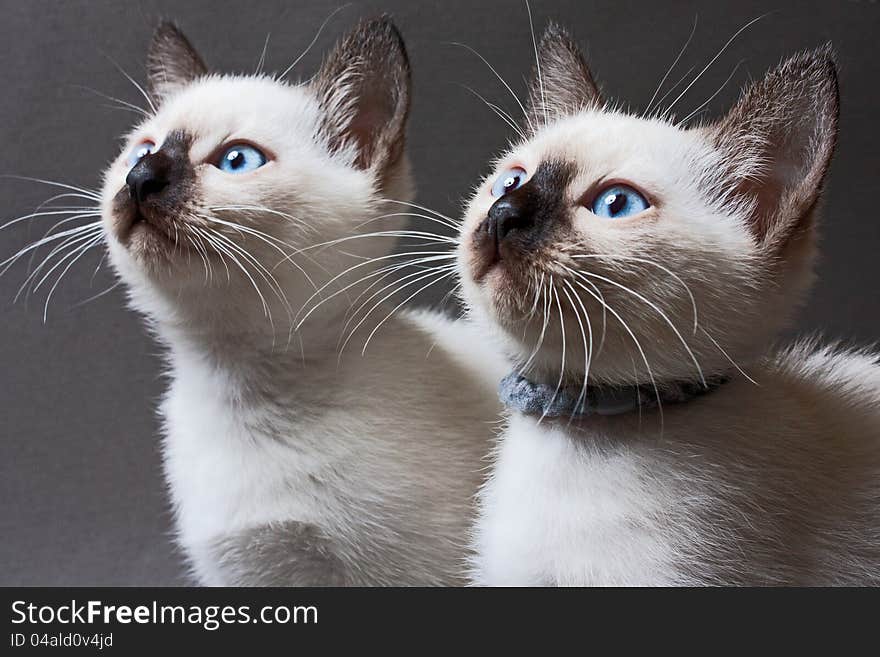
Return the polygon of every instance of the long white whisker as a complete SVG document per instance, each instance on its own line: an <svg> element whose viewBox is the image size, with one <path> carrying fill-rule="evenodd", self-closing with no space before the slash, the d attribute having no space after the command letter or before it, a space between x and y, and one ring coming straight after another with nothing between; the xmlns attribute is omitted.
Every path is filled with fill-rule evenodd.
<svg viewBox="0 0 880 657"><path fill-rule="evenodd" d="M193 235L191 231L186 231L183 236L183 237L198 255L203 264L205 275L205 284L209 285L214 281L210 273L207 259L198 244L196 239Z"/></svg>
<svg viewBox="0 0 880 657"><path fill-rule="evenodd" d="M581 274L605 282L618 288L630 294L644 303L654 310L658 314L671 329L682 344L697 369L700 379L705 388L707 385L702 369L696 357L678 329L663 310L654 303L636 291L609 278L590 272L578 272Z"/></svg>
<svg viewBox="0 0 880 657"><path fill-rule="evenodd" d="M296 263L292 258L293 253L289 254L277 245L280 244L296 251L297 247L290 245L275 237L261 231L232 222L225 221L214 216L203 216L203 218L215 223L229 227L235 230L252 236L268 245L279 252L284 258L283 262L288 262L301 272L312 287L317 290L317 286L313 280L308 274L305 269Z"/></svg>
<svg viewBox="0 0 880 657"><path fill-rule="evenodd" d="M584 375L581 390L575 408L579 409L583 403L587 392L589 376L589 371L591 366L593 347L593 335L589 316L583 303L569 281L563 279L563 292L571 306L577 320L581 333L584 351ZM573 294L583 312L589 334L589 341L585 335L583 322L581 320L580 314L575 306L572 294ZM570 295L568 290L572 290Z"/></svg>
<svg viewBox="0 0 880 657"><path fill-rule="evenodd" d="M33 288L33 292L36 292L49 275L54 271L71 255L76 251L83 242L90 242L96 239L96 231L98 241L103 240L103 232L93 230L80 235L74 236L67 239L59 245L55 247L52 251L43 261L40 265L29 274L15 296L13 301L16 302L23 291L39 274L42 269L50 260L53 256L67 248L73 246L77 247L60 259L53 265Z"/></svg>
<svg viewBox="0 0 880 657"><path fill-rule="evenodd" d="M681 277L671 270L653 260L631 256L619 255L593 254L572 255L573 259L615 259L638 262L656 267L669 275L674 279L682 286L689 298L692 306L693 318L693 330L695 334L698 326L698 316L696 300L690 288Z"/></svg>
<svg viewBox="0 0 880 657"><path fill-rule="evenodd" d="M683 126L692 118L696 115L713 100L717 97L733 77L738 69L743 64L745 60L740 60L733 69L729 75L717 90L710 97L677 123L678 126Z"/></svg>
<svg viewBox="0 0 880 657"><path fill-rule="evenodd" d="M663 95L657 102L655 106L655 112L658 117L664 117L668 115L668 111L666 110L660 111L664 101L677 89L694 70L697 66L690 66L685 72Z"/></svg>
<svg viewBox="0 0 880 657"><path fill-rule="evenodd" d="M461 223L431 208L411 202L387 198L382 198L378 200L382 203L394 203L409 206L434 215L440 219L445 220L451 228L458 230Z"/></svg>
<svg viewBox="0 0 880 657"><path fill-rule="evenodd" d="M544 341L549 322L549 295L546 294L542 282L541 289L541 294L543 311L542 314L543 322L541 331L535 347L523 365L519 369L519 375L522 375L526 372L542 346Z"/></svg>
<svg viewBox="0 0 880 657"><path fill-rule="evenodd" d="M355 226L353 230L356 230L375 222L383 219L397 217L408 217L421 218L439 224L445 228L453 229L457 235L460 227L456 226L451 226L442 220L429 215L411 212L397 212L377 216L363 222ZM458 243L458 241L455 237L447 235L442 235L434 233L438 237L442 237Z"/></svg>
<svg viewBox="0 0 880 657"><path fill-rule="evenodd" d="M193 237L191 242L202 257L206 270L206 282L213 282L213 268L210 264L210 257L208 251L208 246L204 234L206 231L195 226L186 224L188 231ZM226 272L227 283L231 282L231 274L226 261L222 254L214 249L212 249L217 255Z"/></svg>
<svg viewBox="0 0 880 657"><path fill-rule="evenodd" d="M444 308L448 300L461 289L461 282L457 282L441 299L435 307L440 308ZM458 318L459 319L464 315L460 314Z"/></svg>
<svg viewBox="0 0 880 657"><path fill-rule="evenodd" d="M4 267L0 272L0 277L23 255L46 244L59 239L88 230L93 229L100 226L101 222L99 221L88 224L63 231L41 239L36 242L25 247L20 250L15 254L0 263L0 267Z"/></svg>
<svg viewBox="0 0 880 657"><path fill-rule="evenodd" d="M95 213L91 213L78 214L59 221L54 224L43 234L42 238L47 237L54 233L55 230L63 225L74 221L78 221L82 219L97 217L101 215ZM32 251L28 260L28 270L32 266L34 258L35 258L39 250Z"/></svg>
<svg viewBox="0 0 880 657"><path fill-rule="evenodd" d="M300 313L306 308L310 302L324 290L341 278L355 270L382 261L409 256L437 256L449 258L456 258L455 254L449 254L437 251L423 251L421 252L401 253L391 254L371 259L352 266L343 271L333 277L307 299L301 308ZM348 286L328 297L327 297L310 309L297 325L297 328L318 308L341 292L352 286ZM354 284L361 282L366 279L361 279Z"/></svg>
<svg viewBox="0 0 880 657"><path fill-rule="evenodd" d="M674 69L680 60L690 43L695 33L698 17L695 15L694 23L690 33L684 45L679 52L672 64L668 69L658 85L645 110L644 115L648 116L657 96L667 79Z"/></svg>
<svg viewBox="0 0 880 657"><path fill-rule="evenodd" d="M264 315L269 321L274 335L274 323L272 320L271 311L265 298L256 282L235 254L217 239L218 233L210 233L206 231L202 233L203 238L219 253L223 253L228 256L231 260L246 276L255 290L261 302Z"/></svg>
<svg viewBox="0 0 880 657"><path fill-rule="evenodd" d="M633 332L628 325L616 311L602 299L578 280L572 282L580 287L605 307L612 316L616 318L633 341L644 363L655 394L660 418L661 434L662 436L664 425L664 416L659 389L643 348ZM579 272L565 268L572 274L579 278Z"/></svg>
<svg viewBox="0 0 880 657"><path fill-rule="evenodd" d="M729 46L738 36L752 25L770 14L766 13L750 21L738 30L724 45L720 50L676 98L667 108L665 113L668 113L675 105L701 77L726 50Z"/></svg>
<svg viewBox="0 0 880 657"><path fill-rule="evenodd" d="M605 304L604 296L600 289L591 281L588 279L582 279L583 282L591 287L595 293L601 299L602 315L602 330L598 346L596 350L597 354L602 352L606 336L607 328L607 304ZM573 271L565 266L566 271L572 272ZM573 256L576 258L581 256Z"/></svg>
<svg viewBox="0 0 880 657"><path fill-rule="evenodd" d="M495 68L490 64L486 58L473 48L466 44L458 42L450 42L451 45L462 47L466 49L478 57L484 63L507 90L513 98L521 110L531 129L534 130L534 127L524 105L517 96L509 85Z"/></svg>
<svg viewBox="0 0 880 657"><path fill-rule="evenodd" d="M92 274L89 281L89 288L93 285L95 278L97 275L107 256L107 252L105 251L99 260L97 265Z"/></svg>
<svg viewBox="0 0 880 657"><path fill-rule="evenodd" d="M547 408L545 408L538 422L539 424L544 418L550 406L552 406L562 386L565 374L567 344L566 343L566 334L564 318L561 304L558 293L553 283L554 278L551 274L550 279L550 288L551 292L555 298L556 305L559 312L559 320L561 336L561 355L560 372L556 387Z"/></svg>
<svg viewBox="0 0 880 657"><path fill-rule="evenodd" d="M264 42L262 50L255 70L254 75L259 75L262 71L265 63L267 52L268 47L271 35L272 32L268 33Z"/></svg>
<svg viewBox="0 0 880 657"><path fill-rule="evenodd" d="M265 206L247 205L229 205L225 206L219 206L208 208L212 211L250 211L276 215L294 222L305 224L304 220L289 214Z"/></svg>
<svg viewBox="0 0 880 657"><path fill-rule="evenodd" d="M251 263L255 271L265 282L286 308L290 320L292 321L293 315L292 309L282 287L275 277L269 271L257 258L241 245L237 244L227 236L219 232L215 231L213 234L215 238L223 242L227 248L241 255L246 261Z"/></svg>
<svg viewBox="0 0 880 657"><path fill-rule="evenodd" d="M480 100L510 127L521 139L525 141L527 137L520 127L516 123L516 122L507 112L497 105L489 101L484 97L469 86L462 84L457 84L472 94Z"/></svg>
<svg viewBox="0 0 880 657"><path fill-rule="evenodd" d="M77 255L72 259L62 271L48 292L44 306L43 317L43 322L47 323L48 307L53 294L66 274L77 261L87 252L93 247L103 242L104 236L100 235L92 241L81 247L80 248Z"/></svg>
<svg viewBox="0 0 880 657"><path fill-rule="evenodd" d="M100 212L91 211L87 213L77 214L77 211L84 208L79 208L76 210L56 210L41 212L36 212L22 216L0 225L0 230L2 230L26 220L48 216L69 215L75 215L64 221L69 221L81 218L99 216Z"/></svg>
<svg viewBox="0 0 880 657"><path fill-rule="evenodd" d="M348 333L341 345L338 355L341 358L342 353L350 340L376 309L380 307L387 301L405 289L414 285L426 278L436 275L439 268L432 268L426 272L417 272L418 276L412 280L402 284L398 280L394 284L396 288L389 293L377 302L368 310ZM353 315L340 333L345 336L345 330L350 324L355 317Z"/></svg>
<svg viewBox="0 0 880 657"><path fill-rule="evenodd" d="M129 102L103 93L92 88L81 85L72 85L75 87L87 91L107 100L117 103L121 106L120 109L127 109L135 112L144 117L149 117L151 116L149 112L135 104Z"/></svg>
<svg viewBox="0 0 880 657"><path fill-rule="evenodd" d="M380 231L351 235L311 245L298 250L298 252L336 245L355 240L382 237L407 238L420 239L432 242L447 244L457 245L457 241L451 238L423 231L399 230L392 231Z"/></svg>
<svg viewBox="0 0 880 657"><path fill-rule="evenodd" d="M100 298L111 292L121 285L123 284L120 280L113 284L113 285L99 293L91 296L75 304L74 304L73 308L77 308L87 304Z"/></svg>
<svg viewBox="0 0 880 657"><path fill-rule="evenodd" d="M227 282L231 282L231 276L227 265L221 253L209 245L203 235L204 230L188 223L185 228L186 232L192 237L191 242L202 257L204 263L207 268L211 259L211 253L213 253L226 269L227 275ZM206 283L213 282L213 267L210 267L210 272L206 271Z"/></svg>
<svg viewBox="0 0 880 657"><path fill-rule="evenodd" d="M348 290L374 277L388 273L392 273L406 267L440 260L449 259L447 254L431 256L411 261L407 261L401 264L395 264L381 268L362 277L352 283L346 285L323 299L309 310L296 325L297 329L307 320L309 316L319 308L337 296L344 293ZM322 288L307 299L298 313L297 317L301 314L312 300L322 291L331 285L337 280L359 266L369 264L375 261L367 261L349 269L336 276L325 284ZM392 254L395 255L407 255L405 254Z"/></svg>
<svg viewBox="0 0 880 657"><path fill-rule="evenodd" d="M749 381L755 385L760 387L760 384L747 374L729 355L711 335L705 328L701 327L699 328L733 366L741 374Z"/></svg>
<svg viewBox="0 0 880 657"><path fill-rule="evenodd" d="M425 265L434 262L448 260L447 258L439 258L435 256L400 263L396 263L383 267L374 273L383 274L374 281L358 294L351 302L352 307L374 288L387 278L402 270L413 267L420 271L424 271L426 269ZM353 286L368 280L374 275L369 275L363 277L354 283ZM354 311L353 314L358 311Z"/></svg>
<svg viewBox="0 0 880 657"><path fill-rule="evenodd" d="M226 254L239 269L246 276L259 297L264 315L267 319L272 333L272 346L274 350L275 342L276 330L271 309L265 297L262 293L257 283L240 260L229 246L229 244L234 244L228 239L224 245L221 239L222 235L216 232L209 235L207 231L204 235L205 239L214 246L215 250Z"/></svg>
<svg viewBox="0 0 880 657"><path fill-rule="evenodd" d="M279 75L277 77L278 80L285 78L290 71L302 60L316 43L325 27L335 15L344 9L350 6L351 3L347 3L339 7L328 15L321 25L313 38L302 53Z"/></svg>
<svg viewBox="0 0 880 657"><path fill-rule="evenodd" d="M543 271L541 272L540 281L535 274L536 287L535 290L535 295L533 303L527 316L528 320L529 319L533 318L537 308L540 298L539 296L542 289L545 275Z"/></svg>
<svg viewBox="0 0 880 657"><path fill-rule="evenodd" d="M0 174L0 178L7 178L40 183L58 187L81 193L91 200L96 201L100 203L102 199L96 191L78 187L71 185L54 181L38 178L9 174Z"/></svg>
<svg viewBox="0 0 880 657"><path fill-rule="evenodd" d="M102 53L117 69L141 94L147 102L153 114L157 114L157 108L149 95L140 84L136 81L111 57L105 53Z"/></svg>
<svg viewBox="0 0 880 657"><path fill-rule="evenodd" d="M361 354L364 355L371 339L385 322L392 317L394 313L419 294L430 287L454 274L451 270L435 278L411 294L399 304L392 309L376 326L367 337L363 348ZM394 292L391 296L400 292L404 288L400 288ZM432 271L427 275L436 275L437 271ZM356 326L352 333L356 332L357 328ZM345 345L343 344L343 350Z"/></svg>
<svg viewBox="0 0 880 657"><path fill-rule="evenodd" d="M538 53L537 44L534 28L532 14L529 1L525 0L525 5L527 10L530 29L536 63L536 67L543 112L545 120L545 124L549 123L542 71L540 60Z"/></svg>
<svg viewBox="0 0 880 657"><path fill-rule="evenodd" d="M73 252L77 245L94 238L94 231L90 231L86 234L80 234L68 237L55 246L44 258L36 268L31 269L31 262L28 263L28 273L25 279L18 289L13 298L13 303L16 303L24 291L29 288L32 283L42 270L51 260L55 255L63 252L70 247ZM62 257L60 262L64 262L64 257Z"/></svg>
<svg viewBox="0 0 880 657"><path fill-rule="evenodd" d="M277 237L256 229L251 226L244 226L236 222L228 222L243 230L250 231L255 235L259 235L291 250L290 254L285 254L281 261L272 266L273 271L285 263L289 263L303 275L314 288L314 283L304 267L294 260L294 256L301 254L320 269L328 273L326 268L322 264L305 253L308 249L295 246L284 241ZM249 206L240 205L236 206L220 206L208 209L211 211L232 211L245 212L250 211L274 214L286 218L306 232L311 232L315 230L303 220L286 213L263 206ZM198 215L205 219L212 222L220 219L214 214L208 215Z"/></svg>
<svg viewBox="0 0 880 657"><path fill-rule="evenodd" d="M366 299L361 304L358 308L352 311L350 317L343 326L342 333L344 334L363 308L364 308L374 299L390 288L395 287L406 281L416 277L421 276L425 273L425 269L417 269L417 271L407 274L387 284L374 292ZM392 275L402 267L400 267L388 272L370 287L372 287L379 283L386 277ZM441 269L446 270L450 269L450 265L444 266L437 266L429 268L428 271L437 271ZM352 302L352 305L358 301L370 288L368 288Z"/></svg>

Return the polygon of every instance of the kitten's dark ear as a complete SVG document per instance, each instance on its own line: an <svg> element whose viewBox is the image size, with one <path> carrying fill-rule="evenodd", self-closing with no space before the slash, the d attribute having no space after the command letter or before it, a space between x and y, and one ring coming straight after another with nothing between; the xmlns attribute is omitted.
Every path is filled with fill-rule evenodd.
<svg viewBox="0 0 880 657"><path fill-rule="evenodd" d="M715 143L723 153L727 187L733 194L754 204L751 220L752 229L760 243L780 249L796 231L808 228L813 209L820 195L838 136L839 98L836 68L831 47L827 45L818 49L796 55L769 72L764 79L751 85L730 112L712 128Z"/></svg>
<svg viewBox="0 0 880 657"><path fill-rule="evenodd" d="M534 68L530 87L527 114L532 130L557 119L603 103L601 95L581 51L569 34L557 24L551 23L547 28L537 47L537 64Z"/></svg>
<svg viewBox="0 0 880 657"><path fill-rule="evenodd" d="M183 33L172 22L162 21L154 31L147 57L147 91L156 107L170 95L198 78L207 74L207 66Z"/></svg>
<svg viewBox="0 0 880 657"><path fill-rule="evenodd" d="M375 170L381 179L389 168L399 160L404 150L405 130L410 104L411 79L409 61L401 35L387 15L376 19L362 21L340 42L326 59L312 84L322 108L322 129L333 151L354 148L354 164L360 168Z"/></svg>

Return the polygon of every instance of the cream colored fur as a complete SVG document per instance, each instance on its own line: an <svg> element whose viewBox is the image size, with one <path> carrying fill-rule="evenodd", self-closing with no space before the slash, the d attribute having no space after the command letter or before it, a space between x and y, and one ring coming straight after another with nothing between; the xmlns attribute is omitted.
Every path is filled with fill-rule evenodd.
<svg viewBox="0 0 880 657"><path fill-rule="evenodd" d="M174 509L178 541L198 582L210 585L433 585L462 583L467 550L466 532L498 408L495 391L483 381L500 370L487 349L476 351L480 338L467 327L427 313L394 315L376 332L362 357L366 336L391 309L379 308L339 354L339 340L351 297L334 293L355 275L324 286L363 257L379 257L391 247L388 239L357 239L310 249L372 229L399 226L407 206L382 199L408 200L412 195L407 163L400 151L404 113L370 132L379 134L397 120L401 134L389 134L397 143L376 145L370 161L359 149L353 127L359 69L310 84L290 84L265 76L199 75L200 59L176 30L164 25L156 37L150 66L158 80L160 108L127 136L122 155L106 171L103 197L110 255L131 299L167 352L169 390L161 406L165 472ZM192 136L189 157L195 169L195 189L184 213L172 219L181 236L174 248L157 249L118 239L114 199L125 187L128 151L146 137L159 145L176 130ZM398 42L387 20L361 24L326 65L367 65L372 42L380 40L383 62L393 62ZM268 152L270 163L249 173L232 175L211 165L212 153L229 141L247 140ZM203 234L216 229L250 255L229 246L218 252ZM471 367L449 349L454 341L475 345ZM381 215L396 215L364 228L363 224ZM395 72L379 71L389 81Z"/></svg>
<svg viewBox="0 0 880 657"><path fill-rule="evenodd" d="M479 186L465 215L459 257L463 296L474 320L507 349L512 365L537 382L577 387L588 377L591 384L655 384L719 375L731 378L716 391L684 404L613 417L541 418L510 412L496 450L493 473L480 495L480 514L474 530L473 582L486 585L880 584L880 364L876 353L827 347L808 341L777 351L769 346L790 318L812 278L817 200L836 137L837 94L833 63L827 49L795 56L754 86L721 123L688 129L662 117L637 117L604 107L578 49L560 29L551 27L540 48L544 82L554 94L528 112L533 122L528 137L499 159L495 172ZM574 175L563 183L564 212L534 219L550 226L539 243L503 258L486 273L476 236L496 198L489 194L494 180L512 165L532 174L550 159L570 164ZM635 216L610 220L591 213L590 198L616 180L638 187L653 207ZM531 101L541 97L536 80Z"/></svg>

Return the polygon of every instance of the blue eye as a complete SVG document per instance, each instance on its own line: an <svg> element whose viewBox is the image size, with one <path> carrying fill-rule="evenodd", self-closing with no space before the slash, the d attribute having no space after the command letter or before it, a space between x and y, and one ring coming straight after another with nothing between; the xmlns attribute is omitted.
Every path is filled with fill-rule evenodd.
<svg viewBox="0 0 880 657"><path fill-rule="evenodd" d="M491 192L492 196L499 197L504 195L520 187L526 180L528 175L526 171L520 167L513 167L501 173L499 177L493 184Z"/></svg>
<svg viewBox="0 0 880 657"><path fill-rule="evenodd" d="M255 147L247 144L237 144L226 149L220 156L216 164L219 169L229 173L242 173L254 170L261 167L266 164L267 160L265 154Z"/></svg>
<svg viewBox="0 0 880 657"><path fill-rule="evenodd" d="M156 151L156 144L150 140L144 140L135 146L129 153L126 160L129 167L133 167L145 156Z"/></svg>
<svg viewBox="0 0 880 657"><path fill-rule="evenodd" d="M600 217L611 218L621 218L631 216L639 213L650 207L650 203L638 191L626 185L616 184L601 191L597 196L592 205L592 212Z"/></svg>

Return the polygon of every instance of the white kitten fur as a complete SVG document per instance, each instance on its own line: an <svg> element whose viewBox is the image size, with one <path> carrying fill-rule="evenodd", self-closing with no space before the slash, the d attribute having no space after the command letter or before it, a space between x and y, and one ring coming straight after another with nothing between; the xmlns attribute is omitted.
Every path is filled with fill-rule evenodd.
<svg viewBox="0 0 880 657"><path fill-rule="evenodd" d="M481 512L475 534L474 582L487 585L685 585L730 584L861 585L878 583L878 541L876 511L880 502L877 432L880 421L880 371L876 356L826 349L806 342L749 371L762 383L759 388L745 381L729 382L723 392L665 410L663 435L656 430L656 416L593 420L582 431L515 413L504 430L491 479L481 494Z"/></svg>
<svg viewBox="0 0 880 657"><path fill-rule="evenodd" d="M361 227L375 217L401 212L406 207L382 199L410 199L411 189L405 157L395 151L402 143L408 92L408 68L394 27L384 20L362 24L332 55L314 83L295 86L266 77L205 76L198 56L173 26L160 27L150 60L162 105L129 136L124 152L145 138L160 146L174 134L186 134L196 183L171 220L175 233L191 237L190 248L181 236L172 248L147 226L127 240L119 238L120 204L128 203L125 183L130 167L124 154L106 171L104 203L111 259L128 290L132 306L142 312L167 352L170 387L161 408L164 425L163 457L180 543L199 582L212 585L445 584L461 583L467 551L465 536L498 408L494 385L485 382L502 367L468 327L430 314L395 315L374 335L364 356L360 352L367 334L388 311L376 311L339 358L337 345L351 299L331 286L314 298L315 288L359 261L341 251L374 258L389 249L389 240L359 239L282 258L280 253L402 223L399 219ZM265 149L270 162L255 171L232 175L210 164L218 147L242 139ZM381 76L381 99L363 100L358 85L375 72ZM391 117L372 109L357 117L359 103L383 102L397 93ZM252 257L225 242L223 256L208 242L205 230L220 231ZM453 340L475 346L470 364L449 350ZM320 299L328 300L297 329L299 310ZM216 220L236 222L245 232L224 229ZM355 67L376 65L377 52L383 64L364 73Z"/></svg>
<svg viewBox="0 0 880 657"><path fill-rule="evenodd" d="M827 48L794 57L749 89L732 112L718 124L686 130L662 118L639 118L601 108L597 89L576 46L559 28L551 27L540 46L543 88L532 86L531 135L500 159L496 172L478 188L465 217L459 253L463 295L474 319L505 346L514 364L535 381L578 388L588 375L591 384L628 385L699 379L701 375L727 374L731 381L690 402L626 415L575 419L534 417L511 411L497 447L493 473L481 492L472 575L475 584L497 585L880 584L880 365L876 354L827 348L808 342L768 355L768 343L786 323L812 278L815 207L837 134L837 90L833 64ZM636 215L612 220L591 213L591 199L617 180L639 188L652 207ZM519 227L502 236L486 215L499 199L491 195L493 181L515 165L527 171L526 183L504 195L519 211Z"/></svg>

